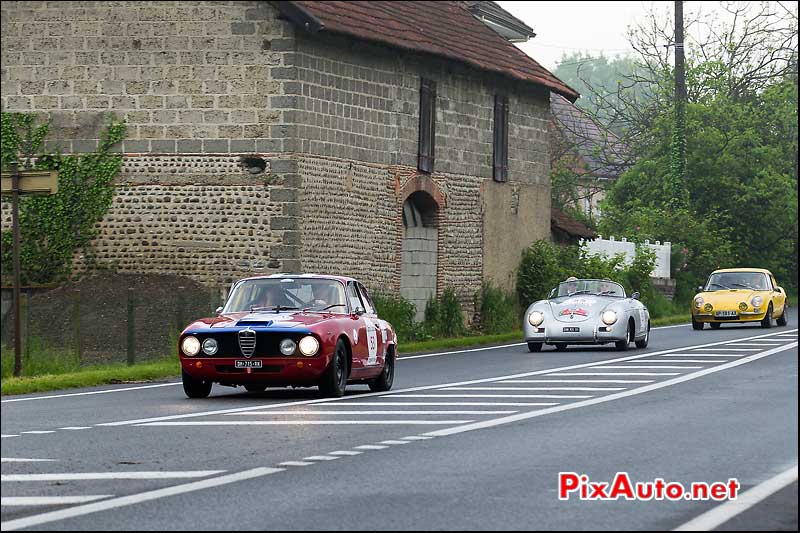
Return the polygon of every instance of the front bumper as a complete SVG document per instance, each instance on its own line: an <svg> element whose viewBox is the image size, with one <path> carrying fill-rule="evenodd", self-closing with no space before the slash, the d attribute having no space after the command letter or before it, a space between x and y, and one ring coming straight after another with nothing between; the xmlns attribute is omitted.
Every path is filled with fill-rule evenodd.
<svg viewBox="0 0 800 533"><path fill-rule="evenodd" d="M735 311L737 315L728 317L719 317L715 315L715 312L708 313L702 312L693 312L692 316L695 322L702 323L732 323L751 322L762 321L768 312L766 310L757 312L751 311L728 310L731 311Z"/></svg>
<svg viewBox="0 0 800 533"><path fill-rule="evenodd" d="M317 383L328 367L333 355L300 358L296 357L254 357L247 361L262 361L262 368L235 368L235 361L245 359L241 358L188 357L181 355L180 359L183 370L193 378L216 382L224 384L246 384L257 383L272 386L312 386Z"/></svg>
<svg viewBox="0 0 800 533"><path fill-rule="evenodd" d="M619 321L611 326L591 324L585 322L573 324L569 326L551 325L536 328L527 324L524 329L526 342L534 342L548 344L560 343L573 344L602 344L625 340L627 336L627 328ZM579 327L579 332L564 332L562 327Z"/></svg>

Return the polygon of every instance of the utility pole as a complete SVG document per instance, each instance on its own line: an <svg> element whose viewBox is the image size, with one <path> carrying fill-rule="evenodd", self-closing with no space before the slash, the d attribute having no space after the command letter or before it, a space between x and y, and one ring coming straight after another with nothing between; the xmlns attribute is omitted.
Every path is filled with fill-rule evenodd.
<svg viewBox="0 0 800 533"><path fill-rule="evenodd" d="M686 120L686 99L687 101L685 74L684 49L683 4L682 0L675 0L675 127L673 136L672 163L673 196L672 203L678 207L685 207L688 202L688 197L686 183L686 134L685 130Z"/></svg>

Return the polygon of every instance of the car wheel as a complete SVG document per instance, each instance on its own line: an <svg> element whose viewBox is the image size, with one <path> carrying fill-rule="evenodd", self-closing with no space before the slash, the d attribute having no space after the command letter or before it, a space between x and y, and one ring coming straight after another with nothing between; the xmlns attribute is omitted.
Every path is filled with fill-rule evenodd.
<svg viewBox="0 0 800 533"><path fill-rule="evenodd" d="M712 322L708 325L710 325L711 329L718 329L721 327L721 323L716 322Z"/></svg>
<svg viewBox="0 0 800 533"><path fill-rule="evenodd" d="M650 327L650 323L648 322L647 328L645 336L642 340L635 341L635 344L637 348L646 348L648 345L649 341Z"/></svg>
<svg viewBox="0 0 800 533"><path fill-rule="evenodd" d="M187 397L192 398L205 398L209 396L213 383L212 381L207 381L194 378L182 370L182 382L184 391Z"/></svg>
<svg viewBox="0 0 800 533"><path fill-rule="evenodd" d="M788 322L786 315L786 305L785 303L784 308L782 315L778 318L776 320L777 325L780 326L785 326L789 323Z"/></svg>
<svg viewBox="0 0 800 533"><path fill-rule="evenodd" d="M625 340L621 341L615 341L615 345L618 351L623 351L627 350L630 342L634 337L634 332L633 325L629 324L627 335Z"/></svg>
<svg viewBox="0 0 800 533"><path fill-rule="evenodd" d="M695 321L694 317L692 317L692 326L694 330L702 330L704 327L704 323Z"/></svg>
<svg viewBox="0 0 800 533"><path fill-rule="evenodd" d="M567 347L567 344L565 343L556 343L555 346L556 350L559 351L565 351Z"/></svg>
<svg viewBox="0 0 800 533"><path fill-rule="evenodd" d="M527 345L530 352L540 352L542 348L543 344L544 343L531 342L527 342Z"/></svg>
<svg viewBox="0 0 800 533"><path fill-rule="evenodd" d="M337 342L333 357L329 366L322 378L319 385L320 390L326 397L340 397L344 395L347 380L348 368L348 364L347 349L343 341L340 338Z"/></svg>
<svg viewBox="0 0 800 533"><path fill-rule="evenodd" d="M772 326L772 322L773 316L772 318L773 308L771 302L764 318L761 322L761 327L764 328L771 328Z"/></svg>
<svg viewBox="0 0 800 533"><path fill-rule="evenodd" d="M266 385L256 384L248 384L244 385L244 387L247 391L253 393L258 393L263 392L267 389Z"/></svg>
<svg viewBox="0 0 800 533"><path fill-rule="evenodd" d="M370 390L374 392L382 392L389 391L392 387L394 375L395 359L394 352L390 348L385 357L385 363L381 374L376 378L368 383Z"/></svg>

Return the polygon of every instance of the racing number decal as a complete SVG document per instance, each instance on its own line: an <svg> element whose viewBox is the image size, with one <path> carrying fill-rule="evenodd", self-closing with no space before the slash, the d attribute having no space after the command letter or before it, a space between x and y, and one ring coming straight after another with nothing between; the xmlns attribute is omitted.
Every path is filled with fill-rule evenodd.
<svg viewBox="0 0 800 533"><path fill-rule="evenodd" d="M366 325L366 334L369 353L367 363L369 365L373 365L377 363L377 354L378 348L377 331L375 325L370 321L365 319Z"/></svg>

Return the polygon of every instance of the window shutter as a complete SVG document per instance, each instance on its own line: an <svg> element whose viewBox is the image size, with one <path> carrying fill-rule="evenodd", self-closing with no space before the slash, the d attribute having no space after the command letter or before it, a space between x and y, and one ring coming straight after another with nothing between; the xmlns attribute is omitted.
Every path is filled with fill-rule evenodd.
<svg viewBox="0 0 800 533"><path fill-rule="evenodd" d="M493 158L493 177L495 181L504 182L508 180L508 133L509 105L507 96L496 95L494 109L494 135Z"/></svg>
<svg viewBox="0 0 800 533"><path fill-rule="evenodd" d="M436 82L423 78L422 77L420 91L419 139L418 158L418 170L428 173L433 172L435 157L435 131L436 109Z"/></svg>

